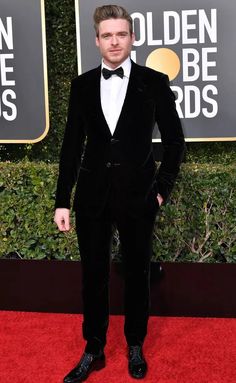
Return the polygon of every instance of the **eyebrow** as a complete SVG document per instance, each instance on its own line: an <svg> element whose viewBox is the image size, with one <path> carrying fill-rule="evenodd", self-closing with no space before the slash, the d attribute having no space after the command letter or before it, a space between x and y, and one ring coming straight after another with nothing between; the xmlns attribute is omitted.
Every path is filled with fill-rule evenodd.
<svg viewBox="0 0 236 383"><path fill-rule="evenodd" d="M119 35L120 34L127 35L130 33L126 31L119 31L115 33L114 34ZM109 32L105 32L101 34L101 37L106 36L114 35L112 34L114 33Z"/></svg>

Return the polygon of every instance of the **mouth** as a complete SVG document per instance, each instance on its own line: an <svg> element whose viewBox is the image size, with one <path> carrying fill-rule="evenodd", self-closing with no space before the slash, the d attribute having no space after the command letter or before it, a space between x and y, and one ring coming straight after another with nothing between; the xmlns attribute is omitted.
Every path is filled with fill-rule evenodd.
<svg viewBox="0 0 236 383"><path fill-rule="evenodd" d="M123 50L119 49L113 49L108 51L111 53L119 53Z"/></svg>

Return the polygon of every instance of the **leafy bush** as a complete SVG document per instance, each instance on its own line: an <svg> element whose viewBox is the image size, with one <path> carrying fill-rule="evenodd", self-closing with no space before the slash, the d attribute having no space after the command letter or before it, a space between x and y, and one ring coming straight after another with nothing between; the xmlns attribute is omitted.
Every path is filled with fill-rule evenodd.
<svg viewBox="0 0 236 383"><path fill-rule="evenodd" d="M57 230L53 222L53 218L56 176L56 166L37 163L22 162L18 164L8 163L0 163L0 213L1 217L0 236L0 256L6 256L17 255L21 258L28 259L63 259L78 258L77 251L77 245L74 233L64 235Z"/></svg>
<svg viewBox="0 0 236 383"><path fill-rule="evenodd" d="M184 164L170 201L167 205L162 207L160 214L157 220L154 235L154 249L153 260L208 262L236 262L236 187L235 166L233 161L226 166L218 163L214 164L196 163ZM53 164L24 162L20 163L0 163L0 215L1 219L0 234L0 257L6 257L17 256L24 259L79 259L76 236L74 230L67 234L59 233L53 222L54 202L57 173L58 166ZM116 239L114 246L115 250L120 247ZM119 253L115 257L119 258Z"/></svg>
<svg viewBox="0 0 236 383"><path fill-rule="evenodd" d="M155 237L154 246L155 258L159 260L206 262L236 262L236 196L235 192L236 188L235 165L230 165L226 168L224 165L204 164L184 164L181 176L178 180L173 194L170 203L163 208L160 216L156 223Z"/></svg>

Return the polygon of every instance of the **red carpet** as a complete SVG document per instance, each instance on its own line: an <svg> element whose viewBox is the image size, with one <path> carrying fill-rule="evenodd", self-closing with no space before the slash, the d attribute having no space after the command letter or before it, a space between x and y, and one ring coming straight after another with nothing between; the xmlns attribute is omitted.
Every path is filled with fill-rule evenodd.
<svg viewBox="0 0 236 383"><path fill-rule="evenodd" d="M236 319L171 318L151 317L149 324L149 334L146 340L144 350L149 366L148 376L142 382L150 383L236 383ZM84 347L84 343L81 339L81 315L8 312L0 311L0 383L62 383L62 378L74 365L78 360ZM123 335L123 318L117 315L111 318L106 350L107 358L107 367L99 372L94 372L87 381L91 383L133 383L138 381L128 377L125 341Z"/></svg>

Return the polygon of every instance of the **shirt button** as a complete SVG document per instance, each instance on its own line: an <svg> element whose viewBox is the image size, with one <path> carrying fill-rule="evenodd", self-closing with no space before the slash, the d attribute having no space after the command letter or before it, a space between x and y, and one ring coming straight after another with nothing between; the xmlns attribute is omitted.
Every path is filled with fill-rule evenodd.
<svg viewBox="0 0 236 383"><path fill-rule="evenodd" d="M112 164L110 163L112 162L107 162L106 167L109 168L110 168Z"/></svg>

